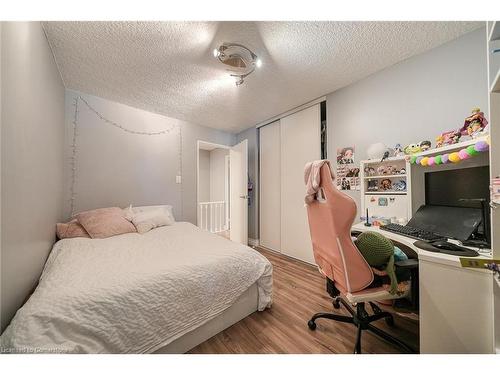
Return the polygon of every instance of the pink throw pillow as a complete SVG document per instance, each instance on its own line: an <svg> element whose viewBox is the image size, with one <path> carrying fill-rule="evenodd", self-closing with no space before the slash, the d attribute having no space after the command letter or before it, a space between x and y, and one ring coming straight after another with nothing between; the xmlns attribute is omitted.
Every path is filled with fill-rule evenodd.
<svg viewBox="0 0 500 375"><path fill-rule="evenodd" d="M136 232L136 227L125 218L123 210L117 207L111 207L109 208L104 208L87 211L77 214L76 217L78 221L88 233L91 238L104 238L127 233Z"/></svg>
<svg viewBox="0 0 500 375"><path fill-rule="evenodd" d="M91 238L87 232L81 224L75 219L74 219L66 223L56 223L56 231L58 239L71 238L80 237Z"/></svg>

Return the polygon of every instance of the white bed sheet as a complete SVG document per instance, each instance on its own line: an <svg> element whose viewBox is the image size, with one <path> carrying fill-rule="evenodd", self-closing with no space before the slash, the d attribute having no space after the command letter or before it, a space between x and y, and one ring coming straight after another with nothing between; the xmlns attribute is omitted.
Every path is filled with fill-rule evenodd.
<svg viewBox="0 0 500 375"><path fill-rule="evenodd" d="M258 309L263 310L272 304L272 266L268 260L253 249L201 230L190 223L178 222L171 226L157 228L145 234L126 234L105 239L92 239L78 238L61 240L54 245L35 292L17 313L1 337L1 345L4 351L23 352L116 353L142 353L154 351L210 320L228 308L255 282L258 288Z"/></svg>

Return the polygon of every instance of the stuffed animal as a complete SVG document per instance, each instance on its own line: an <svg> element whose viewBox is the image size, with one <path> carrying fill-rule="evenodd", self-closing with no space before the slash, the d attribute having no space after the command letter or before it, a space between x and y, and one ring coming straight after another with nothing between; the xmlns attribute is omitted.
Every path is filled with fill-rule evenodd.
<svg viewBox="0 0 500 375"><path fill-rule="evenodd" d="M387 174L386 167L384 165L380 165L382 166L377 167L377 174L379 175L383 175Z"/></svg>
<svg viewBox="0 0 500 375"><path fill-rule="evenodd" d="M406 181L404 180L400 180L392 184L393 189L399 191L405 191L406 189Z"/></svg>
<svg viewBox="0 0 500 375"><path fill-rule="evenodd" d="M367 190L370 191L378 191L378 189L377 180L370 180L368 181Z"/></svg>
<svg viewBox="0 0 500 375"><path fill-rule="evenodd" d="M402 148L401 144L397 143L394 148L394 153L392 154L396 157L403 156L404 154L403 148Z"/></svg>
<svg viewBox="0 0 500 375"><path fill-rule="evenodd" d="M426 140L425 140L421 142L420 142L419 146L420 146L421 151L425 151L431 148L431 144L432 145L430 141Z"/></svg>
<svg viewBox="0 0 500 375"><path fill-rule="evenodd" d="M371 267L374 267L385 271L389 277L390 281L390 287L389 292L396 295L397 291L398 281L395 273L394 258L394 246L392 242L381 234L371 231L367 231L360 234L354 242L360 252Z"/></svg>
<svg viewBox="0 0 500 375"><path fill-rule="evenodd" d="M408 155L414 154L422 151L420 145L421 144L417 144L413 143L415 144L410 144L405 147L404 149L404 153Z"/></svg>
<svg viewBox="0 0 500 375"><path fill-rule="evenodd" d="M467 117L464 121L464 124L460 130L461 135L467 135L473 138L477 136L488 124L488 122L484 116L484 113L480 111L480 108L473 108L471 116Z"/></svg>
<svg viewBox="0 0 500 375"><path fill-rule="evenodd" d="M436 138L436 148L444 146L458 143L461 137L461 135L460 131L454 130L450 131L448 131L441 134L437 137Z"/></svg>
<svg viewBox="0 0 500 375"><path fill-rule="evenodd" d="M374 168L372 167L367 167L369 166L365 167L364 171L366 176L374 176L376 172Z"/></svg>
<svg viewBox="0 0 500 375"><path fill-rule="evenodd" d="M387 190L391 190L392 188L392 183L390 179L383 179L382 181L381 179L380 185L381 189L385 191Z"/></svg>

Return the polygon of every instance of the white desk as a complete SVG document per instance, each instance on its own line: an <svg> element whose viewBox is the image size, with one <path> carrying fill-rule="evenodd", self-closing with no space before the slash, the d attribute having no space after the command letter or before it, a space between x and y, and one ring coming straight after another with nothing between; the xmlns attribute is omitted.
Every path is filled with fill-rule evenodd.
<svg viewBox="0 0 500 375"><path fill-rule="evenodd" d="M493 276L491 271L478 269L462 268L458 257L450 255L426 251L418 248L414 244L416 240L390 232L380 230L377 226L365 227L362 222L354 225L351 229L359 231L373 231L381 233L388 238L407 246L416 252L419 260L419 293L420 305L419 314L420 336L420 353L495 353L493 316ZM491 259L491 254L485 254L473 259Z"/></svg>

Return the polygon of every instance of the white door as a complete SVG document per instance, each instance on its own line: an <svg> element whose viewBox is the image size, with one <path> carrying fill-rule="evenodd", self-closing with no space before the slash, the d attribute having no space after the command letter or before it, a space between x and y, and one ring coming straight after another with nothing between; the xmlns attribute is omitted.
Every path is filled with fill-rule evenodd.
<svg viewBox="0 0 500 375"><path fill-rule="evenodd" d="M280 207L281 201L280 150L280 120L259 128L259 164L260 176L259 181L260 185L259 194L259 221L260 225L259 238L259 243L264 247L277 251L281 251L281 211Z"/></svg>
<svg viewBox="0 0 500 375"><path fill-rule="evenodd" d="M320 121L320 104L308 108L281 119L281 199L281 253L314 264L314 260L306 209L304 205L305 190L304 177L304 167L307 162L321 158Z"/></svg>
<svg viewBox="0 0 500 375"><path fill-rule="evenodd" d="M241 142L230 149L230 240L247 245L248 239L248 169L248 142L246 139Z"/></svg>

